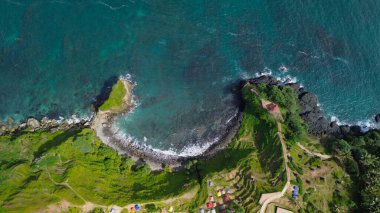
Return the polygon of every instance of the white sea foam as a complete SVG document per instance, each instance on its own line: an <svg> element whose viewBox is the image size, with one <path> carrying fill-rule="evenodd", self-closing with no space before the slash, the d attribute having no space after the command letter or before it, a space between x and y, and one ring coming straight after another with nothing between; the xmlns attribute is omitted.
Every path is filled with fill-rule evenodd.
<svg viewBox="0 0 380 213"><path fill-rule="evenodd" d="M331 115L327 117L330 117L330 122L335 122L339 125L345 125L345 123L342 123L336 116L332 115Z"/></svg>
<svg viewBox="0 0 380 213"><path fill-rule="evenodd" d="M330 120L331 122L335 122L339 125L347 125L351 126L356 125L361 127L361 132L365 133L372 129L378 129L380 128L380 124L377 123L373 120L375 119L369 119L361 121L355 122L351 122L343 120L341 120L336 116L330 113L326 116L331 119Z"/></svg>
<svg viewBox="0 0 380 213"><path fill-rule="evenodd" d="M266 67L261 71L256 73L255 72L255 77L265 76L272 75L272 70L270 68Z"/></svg>
<svg viewBox="0 0 380 213"><path fill-rule="evenodd" d="M282 64L278 69L278 71L283 72L288 72L288 68L286 66Z"/></svg>
<svg viewBox="0 0 380 213"><path fill-rule="evenodd" d="M100 1L98 1L97 4L102 5L112 10L117 10L121 9L125 7L127 7L127 5L123 5L116 7L114 7L104 2Z"/></svg>
<svg viewBox="0 0 380 213"><path fill-rule="evenodd" d="M191 157L200 155L220 140L220 137L216 137L210 141L203 141L202 143L192 144L188 145L181 149L182 150L177 151L171 148L165 150L157 148L155 148L151 145L147 145L148 139L144 136L142 141L140 141L135 137L124 131L120 130L116 123L112 123L109 129L113 132L114 137L121 141L123 146L131 146L137 149L146 151L158 155L163 155L168 157L172 156L181 157ZM226 123L231 122L236 115L228 119ZM192 131L196 131L194 128Z"/></svg>
<svg viewBox="0 0 380 213"><path fill-rule="evenodd" d="M290 75L285 75L287 76L277 76L276 79L281 82L285 84L290 83L297 83L297 78Z"/></svg>

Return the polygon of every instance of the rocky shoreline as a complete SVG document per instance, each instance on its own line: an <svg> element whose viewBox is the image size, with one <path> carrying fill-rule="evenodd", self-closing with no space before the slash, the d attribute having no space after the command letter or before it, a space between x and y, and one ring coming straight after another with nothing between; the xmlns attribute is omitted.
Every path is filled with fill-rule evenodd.
<svg viewBox="0 0 380 213"><path fill-rule="evenodd" d="M11 120L5 123L0 123L0 135L10 134L17 135L26 132L44 131L53 132L60 130L78 129L85 128L92 128L98 137L106 144L114 149L121 155L126 155L138 161L143 161L150 165L151 168L155 170L162 169L164 165L168 165L174 168L181 168L185 162L195 159L207 159L213 156L228 145L234 137L240 126L242 119L241 109L236 116L230 123L225 135L217 142L213 144L200 155L185 157L173 155L166 155L152 150L132 142L127 142L122 138L118 137L113 126L114 120L121 115L128 113L134 108L132 92L134 83L124 79L120 78L124 85L127 93L123 99L125 103L121 110L113 111L96 111L92 117L88 119L81 119L74 115L69 119L49 119L45 117L40 120L33 118L29 118L24 122L17 124ZM232 92L240 95L242 86L248 82L252 84L258 84L263 83L272 86L276 85L281 86L290 86L295 91L301 110L300 115L307 124L309 133L315 136L320 137L328 135L338 138L343 138L349 136L356 136L364 134L363 127L355 125L351 126L347 125L338 125L337 122L330 122L324 115L318 104L318 100L315 95L307 91L297 83L283 82L270 75L263 75L239 83L231 88ZM375 116L376 122L380 122L380 114ZM241 106L238 108L242 109L243 103L241 97L239 97ZM371 129L377 131L377 129Z"/></svg>
<svg viewBox="0 0 380 213"><path fill-rule="evenodd" d="M117 131L113 124L115 119L121 115L129 113L135 107L132 102L132 92L134 85L132 82L126 80L120 79L123 82L126 89L126 94L124 98L125 103L126 103L122 110L116 112L106 111L98 111L91 123L91 128L95 131L97 136L106 144L114 149L121 155L125 155L132 158L137 161L143 161L149 165L154 170L159 170L166 166L170 166L175 169L181 169L186 162L195 159L206 159L212 157L219 151L223 149L228 145L235 135L239 128L242 118L240 110L236 117L231 120L226 132L219 141L213 144L200 155L186 157L174 155L167 155L137 144L132 141L126 141L125 138L118 137Z"/></svg>
<svg viewBox="0 0 380 213"><path fill-rule="evenodd" d="M123 78L119 78L123 83L126 89L126 94L124 98L125 105L121 110L113 111L99 111L98 108L106 99L105 97L93 107L95 111L91 118L87 119L78 118L75 114L68 119L50 119L45 117L40 120L31 117L20 123L17 123L11 119L4 123L0 123L0 136L8 134L16 136L28 132L44 131L53 133L59 130L63 130L89 128L93 129L96 135L106 144L114 149L121 155L127 156L137 161L143 161L149 165L154 170L159 170L168 165L175 169L181 169L187 161L197 159L207 159L213 156L228 145L234 137L240 126L242 120L241 109L238 113L230 122L225 135L223 135L219 141L213 144L200 155L185 157L173 155L166 155L136 144L132 142L127 143L123 138L118 138L112 125L114 120L121 115L129 113L134 107L132 93L134 83ZM241 84L237 85L233 85L232 91L237 94L240 90ZM111 91L107 91L108 96Z"/></svg>
<svg viewBox="0 0 380 213"><path fill-rule="evenodd" d="M51 119L44 117L40 120L31 117L20 123L16 123L12 118L8 119L7 122L0 122L0 136L8 134L15 135L21 134L24 132L31 132L40 131L55 132L59 130L67 130L75 128L89 128L91 125L91 119L93 118L87 119L79 118L75 115L73 115L68 119Z"/></svg>
<svg viewBox="0 0 380 213"><path fill-rule="evenodd" d="M300 84L296 83L291 83L279 81L278 79L273 76L267 75L262 75L262 76L254 78L247 80L252 84L258 84L263 83L272 86L276 85L281 86L287 85L291 87L295 91L299 105L301 110L300 114L301 118L305 121L308 126L308 130L311 135L319 137L326 136L332 136L338 138L343 138L349 136L359 136L364 134L368 131L380 131L377 129L373 129L366 127L355 125L338 125L337 121L330 122L326 117L319 106L317 96L314 94L305 90ZM380 122L380 113L374 117L375 122Z"/></svg>

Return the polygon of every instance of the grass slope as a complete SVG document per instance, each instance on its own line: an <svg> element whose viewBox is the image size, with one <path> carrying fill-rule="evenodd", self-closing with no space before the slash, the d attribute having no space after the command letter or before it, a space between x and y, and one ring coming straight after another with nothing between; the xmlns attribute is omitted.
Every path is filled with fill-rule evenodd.
<svg viewBox="0 0 380 213"><path fill-rule="evenodd" d="M175 196L180 194L194 186L195 178L189 177L184 171L172 173L164 171L160 172L152 172L145 166L136 169L132 160L118 155L115 151L101 143L94 135L93 130L85 129L80 131L59 132L53 133L40 132L24 134L16 138L8 136L0 137L0 163L1 167L0 176L0 197L2 209L11 212L29 212L46 206L64 199L76 204L83 204L85 200L104 205L115 204L122 206L134 202L143 202ZM66 187L66 183L73 188L75 192Z"/></svg>
<svg viewBox="0 0 380 213"><path fill-rule="evenodd" d="M99 107L99 110L103 111L112 110L116 110L121 109L124 103L123 104L123 100L126 94L125 88L123 82L120 80L119 79L115 85L113 85L113 86L110 94L108 99Z"/></svg>

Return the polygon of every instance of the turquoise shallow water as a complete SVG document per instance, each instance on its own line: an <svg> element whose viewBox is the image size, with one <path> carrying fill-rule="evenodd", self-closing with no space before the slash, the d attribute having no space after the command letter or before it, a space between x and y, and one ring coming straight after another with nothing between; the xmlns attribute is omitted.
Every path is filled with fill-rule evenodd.
<svg viewBox="0 0 380 213"><path fill-rule="evenodd" d="M310 90L318 95L322 107L328 116L337 116L342 122L354 123L370 121L375 114L380 112L380 2L376 0L361 1L357 0L334 0L316 1L308 0L234 1L220 0L199 1L126 0L120 1L26 1L0 0L0 117L2 121L11 116L18 120L31 116L68 117L75 113L85 117L90 114L90 104L101 89L105 81L115 76L130 74L137 83L135 94L139 100L140 105L132 114L117 121L119 132L155 148L180 152L190 144L204 144L209 141L213 141L224 132L227 121L236 113L237 108L228 86L239 79L252 76L265 68L271 69L273 74L293 76ZM277 70L282 64L290 70L285 74L280 74Z"/></svg>

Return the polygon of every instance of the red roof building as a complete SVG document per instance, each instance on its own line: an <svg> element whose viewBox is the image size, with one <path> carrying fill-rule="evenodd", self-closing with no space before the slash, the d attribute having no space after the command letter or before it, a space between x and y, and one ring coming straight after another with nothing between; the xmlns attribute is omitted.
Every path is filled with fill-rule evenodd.
<svg viewBox="0 0 380 213"><path fill-rule="evenodd" d="M207 208L211 208L211 203L209 202L207 202L206 206Z"/></svg>
<svg viewBox="0 0 380 213"><path fill-rule="evenodd" d="M267 103L266 108L271 111L275 111L278 110L278 106L276 104L272 103L269 104L268 105Z"/></svg>

